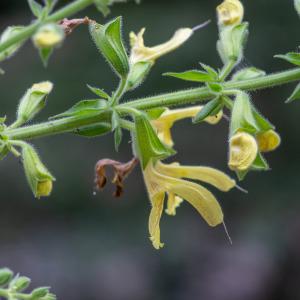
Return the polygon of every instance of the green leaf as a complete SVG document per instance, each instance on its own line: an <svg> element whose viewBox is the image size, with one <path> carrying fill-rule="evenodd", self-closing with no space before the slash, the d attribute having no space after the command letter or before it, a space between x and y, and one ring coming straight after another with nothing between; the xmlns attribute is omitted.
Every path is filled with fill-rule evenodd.
<svg viewBox="0 0 300 300"><path fill-rule="evenodd" d="M207 82L214 81L214 78L211 77L211 75L205 72L197 70L189 70L191 71L180 72L182 73L168 72L163 74L164 76L168 76L177 78L182 80L196 82Z"/></svg>
<svg viewBox="0 0 300 300"><path fill-rule="evenodd" d="M27 38L25 39L19 40L19 41L15 43L11 46L0 52L0 61L2 61L9 58L13 55L22 47L25 42ZM8 26L2 33L0 39L0 44L4 43L4 42L18 34L24 29L24 26Z"/></svg>
<svg viewBox="0 0 300 300"><path fill-rule="evenodd" d="M90 28L90 33L96 45L102 54L107 60L111 65L114 70L122 77L124 77L128 74L129 70L129 63L127 54L122 40L121 33L121 22L122 18L119 17L104 25L100 25L95 22L90 23L89 30Z"/></svg>
<svg viewBox="0 0 300 300"><path fill-rule="evenodd" d="M223 105L222 100L220 97L216 97L216 98L212 100L205 104L205 105L198 113L193 119L192 122L195 124L201 122L207 117L213 114L215 115L216 114L222 109Z"/></svg>
<svg viewBox="0 0 300 300"><path fill-rule="evenodd" d="M153 64L152 62L142 61L135 63L131 68L128 78L128 90L132 90L139 86L145 79L149 73Z"/></svg>
<svg viewBox="0 0 300 300"><path fill-rule="evenodd" d="M249 97L246 93L242 92L241 92L239 93L238 93L234 102L233 108L232 111L230 127L230 133L231 137L234 134L239 130L240 130L253 134L259 132L260 130L259 126L257 124L256 119L253 114L252 104L251 103Z"/></svg>
<svg viewBox="0 0 300 300"><path fill-rule="evenodd" d="M111 122L112 130L114 130L118 127L120 126L120 119L119 114L115 111L113 111L111 118Z"/></svg>
<svg viewBox="0 0 300 300"><path fill-rule="evenodd" d="M211 67L205 64L201 63L200 62L201 67L209 74L214 81L217 81L218 79L218 72Z"/></svg>
<svg viewBox="0 0 300 300"><path fill-rule="evenodd" d="M294 6L299 16L300 16L300 1L298 0L294 0Z"/></svg>
<svg viewBox="0 0 300 300"><path fill-rule="evenodd" d="M89 85L86 86L90 89L91 93L92 92L98 96L104 99L110 99L110 97L104 90L94 87L93 87Z"/></svg>
<svg viewBox="0 0 300 300"><path fill-rule="evenodd" d="M109 6L111 2L111 0L94 0L94 3L97 9L106 17L110 12Z"/></svg>
<svg viewBox="0 0 300 300"><path fill-rule="evenodd" d="M120 144L121 144L122 138L123 137L122 128L119 126L115 129L114 134L114 138L115 148L116 152L118 152Z"/></svg>
<svg viewBox="0 0 300 300"><path fill-rule="evenodd" d="M41 16L43 9L42 5L37 2L34 0L27 0L28 2L29 8L30 6L31 11L35 17L39 18Z"/></svg>
<svg viewBox="0 0 300 300"><path fill-rule="evenodd" d="M5 145L1 145L0 148L0 160L2 160L6 157L9 152L9 148L4 144Z"/></svg>
<svg viewBox="0 0 300 300"><path fill-rule="evenodd" d="M248 67L250 68L245 68L237 72L233 75L231 80L234 81L240 81L255 78L266 75L266 72L262 70L258 69L254 67Z"/></svg>
<svg viewBox="0 0 300 300"><path fill-rule="evenodd" d="M269 122L266 118L261 115L253 105L252 106L252 112L255 119L255 120L260 132L264 132L273 129L275 129L274 125Z"/></svg>
<svg viewBox="0 0 300 300"><path fill-rule="evenodd" d="M53 48L39 48L38 51L39 49L39 54L41 59L44 66L45 67L49 66L48 65L48 62L53 52Z"/></svg>
<svg viewBox="0 0 300 300"><path fill-rule="evenodd" d="M81 116L88 115L95 115L100 114L100 113L105 111L107 107L107 103L105 100L97 99L94 99L90 100L83 100L79 102L72 107L68 110L63 113L54 116L49 118L50 120L65 117Z"/></svg>
<svg viewBox="0 0 300 300"><path fill-rule="evenodd" d="M111 130L111 124L107 122L102 122L92 125L86 126L79 128L74 132L75 134L89 138L103 135L110 132Z"/></svg>
<svg viewBox="0 0 300 300"><path fill-rule="evenodd" d="M51 13L53 10L58 1L59 0L44 0L45 5L47 9L47 14Z"/></svg>
<svg viewBox="0 0 300 300"><path fill-rule="evenodd" d="M270 169L268 164L267 162L261 153L258 153L256 158L253 163L251 167L252 170L263 170L265 171Z"/></svg>
<svg viewBox="0 0 300 300"><path fill-rule="evenodd" d="M276 55L273 57L278 58L279 58L287 61L292 64L299 66L300 66L300 53L293 52L289 52L289 53L282 55Z"/></svg>
<svg viewBox="0 0 300 300"><path fill-rule="evenodd" d="M152 159L163 159L172 155L176 153L174 150L164 145L158 137L149 120L145 114L142 114L135 116L135 143L137 150L143 169L145 169L148 163Z"/></svg>
<svg viewBox="0 0 300 300"><path fill-rule="evenodd" d="M152 120L158 119L167 109L168 108L160 107L159 108L155 108L147 110L146 112L149 119Z"/></svg>
<svg viewBox="0 0 300 300"><path fill-rule="evenodd" d="M223 90L223 88L221 84L214 82L210 82L206 83L208 88L214 93L218 94L222 92Z"/></svg>
<svg viewBox="0 0 300 300"><path fill-rule="evenodd" d="M291 96L287 99L285 103L290 103L296 100L299 100L300 98L300 83L299 83L294 90Z"/></svg>

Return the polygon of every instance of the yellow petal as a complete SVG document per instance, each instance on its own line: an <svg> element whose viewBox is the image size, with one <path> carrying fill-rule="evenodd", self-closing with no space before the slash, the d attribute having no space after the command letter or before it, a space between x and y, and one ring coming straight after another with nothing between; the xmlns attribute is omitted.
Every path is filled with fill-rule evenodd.
<svg viewBox="0 0 300 300"><path fill-rule="evenodd" d="M183 201L183 199L177 196L173 193L168 193L167 208L165 211L167 215L174 216L176 215L176 210L180 205Z"/></svg>
<svg viewBox="0 0 300 300"><path fill-rule="evenodd" d="M130 41L132 48L130 58L132 64L142 61L146 61L155 62L155 60L161 56L166 54L174 50L180 46L190 38L193 33L193 30L189 28L182 28L176 31L172 38L168 41L162 44L158 45L154 47L145 47L143 37L145 31L144 27L136 36L134 33L130 33Z"/></svg>
<svg viewBox="0 0 300 300"><path fill-rule="evenodd" d="M238 0L225 0L224 2L217 7L217 12L218 16L219 24L224 25L236 25L241 23L244 15L244 9L242 3Z"/></svg>
<svg viewBox="0 0 300 300"><path fill-rule="evenodd" d="M263 133L257 135L257 137L256 137L259 149L262 152L267 152L275 150L280 144L281 143L281 139L278 133L277 134L274 130L270 130Z"/></svg>
<svg viewBox="0 0 300 300"><path fill-rule="evenodd" d="M178 164L172 164L168 165L158 162L156 166L157 171L165 175L174 177L179 178L188 178L198 180L205 182L214 186L222 191L228 191L233 188L236 184L235 180L232 179L224 173L216 169L208 167L190 166L181 166Z"/></svg>
<svg viewBox="0 0 300 300"><path fill-rule="evenodd" d="M183 119L195 117L198 112L204 107L202 106L195 106L191 107L169 110L171 109L167 109L158 119L152 121L153 126L155 127L161 140L171 148L174 144L171 133L171 129L175 122ZM216 116L210 116L205 119L206 122L212 125L217 124L221 119L224 114L221 110Z"/></svg>
<svg viewBox="0 0 300 300"><path fill-rule="evenodd" d="M151 163L147 166L150 177L149 178L150 182L157 184L163 189L169 193L173 193L187 201L196 209L210 226L215 226L223 222L223 215L222 210L218 202L212 193L205 188L195 183L180 179L179 179L164 175L156 171Z"/></svg>
<svg viewBox="0 0 300 300"><path fill-rule="evenodd" d="M165 193L162 192L157 194L153 197L151 201L152 203L152 207L149 218L149 227L150 239L155 249L159 249L163 247L164 245L160 240L160 221L162 214L164 203L164 201Z"/></svg>
<svg viewBox="0 0 300 300"><path fill-rule="evenodd" d="M253 136L247 133L243 132L238 132L230 138L229 144L229 160L228 164L230 169L238 171L243 171L248 169L252 164L257 156L258 150L257 142Z"/></svg>

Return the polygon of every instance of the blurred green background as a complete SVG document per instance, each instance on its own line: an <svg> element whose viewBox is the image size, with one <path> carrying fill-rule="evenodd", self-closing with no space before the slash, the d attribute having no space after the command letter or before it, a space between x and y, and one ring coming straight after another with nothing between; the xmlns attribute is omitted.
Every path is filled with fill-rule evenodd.
<svg viewBox="0 0 300 300"><path fill-rule="evenodd" d="M183 204L175 218L165 216L161 222L162 239L166 246L159 252L153 249L149 240L147 227L150 208L139 168L127 179L125 195L119 200L111 196L114 187L110 186L103 192L93 196L94 166L98 159L107 157L123 161L131 159L131 148L127 134L119 153L115 153L112 135L93 139L85 139L70 135L54 136L33 141L44 161L57 179L53 193L49 199L35 200L26 182L20 162L11 155L0 164L1 183L0 230L0 266L6 266L31 277L35 285L51 285L59 299L111 300L188 299L230 300L274 300L278 299L293 300L300 299L300 227L299 212L300 138L298 128L300 113L300 106L297 102L286 106L284 102L294 86L290 85L252 93L253 102L276 126L282 137L282 145L279 150L267 156L272 168L271 172L250 174L242 184L250 193L244 194L236 190L226 194L215 192L225 212L226 222L233 240L233 245L229 245L222 227L210 229L190 205ZM6 115L13 122L18 101L26 89L36 82L49 79L56 84L45 111L35 121L46 120L49 116L65 110L79 100L92 96L86 87L86 83L112 91L118 81L94 46L85 27L81 27L65 41L63 48L57 50L51 59L48 69L44 69L33 46L29 43L13 58L0 66L6 70L6 75L0 78L1 116ZM167 71L181 71L197 67L199 61L220 68L220 61L215 50L217 35L215 8L219 1L180 0L143 0L139 7L133 3L115 5L108 19L121 14L124 18L124 37L127 42L130 30L138 31L142 26L147 28L145 38L146 46L166 41L178 27L196 25L208 19L214 20L208 27L196 33L190 41L177 51L159 60L145 84L126 98L134 98L189 87L193 85L160 75ZM293 8L293 0L253 0L244 2L251 32L246 53L246 59L239 68L252 65L270 72L290 68L287 63L274 59L273 55L298 49L300 21ZM178 123L173 130L178 152L176 159L184 164L207 165L229 172L226 168L228 123L224 119L217 127L204 124L192 127L190 121ZM25 0L1 0L0 5L0 31L10 25L28 24L32 18ZM79 13L103 22L103 17L93 8Z"/></svg>

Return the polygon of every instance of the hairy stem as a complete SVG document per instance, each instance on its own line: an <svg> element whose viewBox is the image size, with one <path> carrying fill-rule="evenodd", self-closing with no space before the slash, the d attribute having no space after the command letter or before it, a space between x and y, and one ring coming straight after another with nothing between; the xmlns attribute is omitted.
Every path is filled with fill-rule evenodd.
<svg viewBox="0 0 300 300"><path fill-rule="evenodd" d="M42 23L54 22L56 22L64 18L66 18L76 13L93 4L93 0L77 0L67 5L56 12L49 16L41 23L41 22L37 21L30 25L26 27L17 34L13 36L4 42L0 44L0 52L1 52L18 42L26 39L33 35L36 30L40 27Z"/></svg>
<svg viewBox="0 0 300 300"><path fill-rule="evenodd" d="M11 139L21 139L26 140L67 132L74 131L76 128L97 123L105 118L105 114L99 114L99 115L75 117L71 117L42 123L25 127L14 129L8 129L2 134L7 136ZM117 109L122 110L122 108L132 108L141 110L145 110L158 107L167 106L167 107L186 104L192 104L212 98L214 96L207 87L200 87L202 88L197 88L179 91L172 93L168 93L146 98L143 98L121 104L115 107ZM259 77L252 79L240 81L229 81L223 84L226 90L241 89L239 90L249 91L271 87L295 81L300 80L300 68L294 69Z"/></svg>

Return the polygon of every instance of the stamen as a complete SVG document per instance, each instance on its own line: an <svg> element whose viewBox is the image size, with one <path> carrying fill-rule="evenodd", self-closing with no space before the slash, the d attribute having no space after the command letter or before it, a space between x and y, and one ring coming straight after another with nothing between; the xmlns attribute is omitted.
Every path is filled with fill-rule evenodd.
<svg viewBox="0 0 300 300"><path fill-rule="evenodd" d="M225 222L223 220L223 224L222 222L224 230L229 241L231 245L233 244L232 240L227 229Z"/></svg>
<svg viewBox="0 0 300 300"><path fill-rule="evenodd" d="M247 190L236 184L235 187L242 192L248 194L248 190Z"/></svg>
<svg viewBox="0 0 300 300"><path fill-rule="evenodd" d="M192 28L193 32L194 32L205 27L212 22L210 21L212 20L207 20L207 21Z"/></svg>

